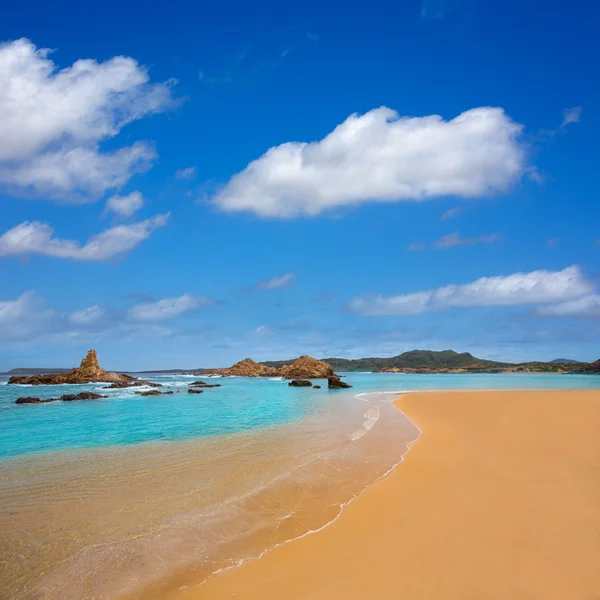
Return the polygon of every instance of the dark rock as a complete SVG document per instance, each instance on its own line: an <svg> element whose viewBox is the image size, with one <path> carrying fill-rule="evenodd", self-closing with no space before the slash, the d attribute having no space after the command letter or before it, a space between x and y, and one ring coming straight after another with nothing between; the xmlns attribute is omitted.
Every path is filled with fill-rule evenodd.
<svg viewBox="0 0 600 600"><path fill-rule="evenodd" d="M35 397L21 397L16 400L16 404L36 404L60 401L67 401L65 402L84 400L102 399L108 397L92 392L82 392L78 394L68 394L64 395L59 398L49 398L43 399Z"/></svg>
<svg viewBox="0 0 600 600"><path fill-rule="evenodd" d="M76 395L72 394L64 395L59 399L65 401L86 400L90 400L107 398L109 396L106 396L92 392L82 392Z"/></svg>
<svg viewBox="0 0 600 600"><path fill-rule="evenodd" d="M155 388L164 387L159 383L150 382L143 380L129 380L123 381L116 382L110 385L103 388L104 389L119 389L133 387L147 386Z"/></svg>
<svg viewBox="0 0 600 600"><path fill-rule="evenodd" d="M332 389L351 388L352 386L341 380L340 377L334 374L334 375L328 377L328 388Z"/></svg>
<svg viewBox="0 0 600 600"><path fill-rule="evenodd" d="M322 387L319 385L315 385L314 384L313 389L319 389Z"/></svg>
<svg viewBox="0 0 600 600"><path fill-rule="evenodd" d="M188 393L191 394L200 394L204 392L202 391L204 390L191 387L188 389Z"/></svg>
<svg viewBox="0 0 600 600"><path fill-rule="evenodd" d="M36 404L54 402L58 401L58 398L50 398L42 399L38 397L19 397L16 401L17 404Z"/></svg>
<svg viewBox="0 0 600 600"><path fill-rule="evenodd" d="M203 381L196 381L189 384L190 387L199 387L208 388L221 387L221 384L209 384Z"/></svg>
<svg viewBox="0 0 600 600"><path fill-rule="evenodd" d="M295 380L290 381L288 385L290 386L297 387L311 387L313 383L309 382L311 381L299 379L295 379Z"/></svg>
<svg viewBox="0 0 600 600"><path fill-rule="evenodd" d="M143 396L155 396L173 394L173 391L162 392L158 390L154 389L152 390L139 392L135 392L136 395Z"/></svg>

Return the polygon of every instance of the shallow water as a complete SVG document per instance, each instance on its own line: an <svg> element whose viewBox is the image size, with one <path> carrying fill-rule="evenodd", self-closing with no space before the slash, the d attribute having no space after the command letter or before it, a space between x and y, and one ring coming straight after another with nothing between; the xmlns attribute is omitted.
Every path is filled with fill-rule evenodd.
<svg viewBox="0 0 600 600"><path fill-rule="evenodd" d="M154 379L182 392L171 396L142 398L124 390L105 391L111 399L42 405L14 405L14 399L21 395L57 396L67 392L62 389L0 386L0 450L4 456L0 463L0 597L62 599L115 598L124 594L139 598L165 598L181 585L198 585L212 573L328 523L339 514L341 506L394 466L419 432L391 403L395 394L365 393L374 390L447 389L527 389L600 388L600 377L546 375L453 375L347 374L354 390L291 388L282 380L214 379L224 385L197 395L186 394L190 378L163 376ZM99 386L76 386L96 390Z"/></svg>

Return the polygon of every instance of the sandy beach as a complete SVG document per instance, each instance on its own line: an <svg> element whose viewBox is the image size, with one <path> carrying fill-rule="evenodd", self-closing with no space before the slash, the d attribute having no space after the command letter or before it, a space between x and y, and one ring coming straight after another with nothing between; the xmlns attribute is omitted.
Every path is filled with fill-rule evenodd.
<svg viewBox="0 0 600 600"><path fill-rule="evenodd" d="M592 600L600 597L600 394L596 391L516 392L455 392L406 394L395 403L423 432L394 472L362 493L325 529L274 549L255 560L214 576L199 588L191 583L173 595L179 600L223 599L231 597L247 599L428 599L443 600L522 599Z"/></svg>

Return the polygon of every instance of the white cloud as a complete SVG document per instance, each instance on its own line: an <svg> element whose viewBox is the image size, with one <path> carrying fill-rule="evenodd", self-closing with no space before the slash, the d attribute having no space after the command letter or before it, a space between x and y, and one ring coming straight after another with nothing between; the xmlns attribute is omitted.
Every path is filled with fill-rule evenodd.
<svg viewBox="0 0 600 600"><path fill-rule="evenodd" d="M583 318L600 318L600 295L595 294L591 294L584 297L558 304L540 307L536 312L536 316L576 317Z"/></svg>
<svg viewBox="0 0 600 600"><path fill-rule="evenodd" d="M53 230L50 225L39 222L24 222L4 233L0 238L0 257L37 254L77 260L102 261L134 249L157 229L166 225L169 217L167 213L139 222L128 225L121 225L111 228L91 237L83 246L76 241L53 237Z"/></svg>
<svg viewBox="0 0 600 600"><path fill-rule="evenodd" d="M461 207L455 207L444 212L442 216L441 215L441 220L443 221L451 219L458 217L461 211Z"/></svg>
<svg viewBox="0 0 600 600"><path fill-rule="evenodd" d="M563 119L561 125L561 129L568 125L572 123L576 123L580 122L581 118L582 110L583 110L581 106L574 107L563 110Z"/></svg>
<svg viewBox="0 0 600 600"><path fill-rule="evenodd" d="M74 311L68 315L68 320L73 324L83 326L96 323L104 317L106 313L105 309L98 305L94 305L85 309Z"/></svg>
<svg viewBox="0 0 600 600"><path fill-rule="evenodd" d="M296 278L295 273L290 272L278 277L272 279L267 281L262 281L256 286L260 289L265 290L281 289L286 287L290 285Z"/></svg>
<svg viewBox="0 0 600 600"><path fill-rule="evenodd" d="M54 311L44 308L44 303L33 291L23 293L17 300L0 301L0 339L5 340L24 340L35 336L37 332L47 327L51 322L54 316Z"/></svg>
<svg viewBox="0 0 600 600"><path fill-rule="evenodd" d="M184 294L179 297L162 299L156 302L137 304L129 309L128 315L131 319L139 321L159 321L171 319L206 306L214 305L214 301L206 297L189 294Z"/></svg>
<svg viewBox="0 0 600 600"><path fill-rule="evenodd" d="M464 245L472 246L481 243L491 244L499 241L503 238L499 234L495 233L473 237L463 237L457 232L446 235L434 242L430 244L431 247L440 249L444 249ZM408 246L408 250L423 250L427 248L427 244L420 242L415 242Z"/></svg>
<svg viewBox="0 0 600 600"><path fill-rule="evenodd" d="M354 298L348 307L354 312L369 316L416 314L455 307L498 306L512 306L550 303L567 301L592 293L592 287L576 265L558 271L547 271L541 270L528 273L517 273L506 276L484 277L468 284L458 285L449 285L432 290L390 297L378 295L367 295Z"/></svg>
<svg viewBox="0 0 600 600"><path fill-rule="evenodd" d="M135 191L125 196L114 195L108 198L104 212L105 213L112 212L122 217L129 217L142 208L144 201L142 195L139 191Z"/></svg>
<svg viewBox="0 0 600 600"><path fill-rule="evenodd" d="M448 195L475 197L507 189L520 177L525 168L525 154L520 141L522 126L514 122L499 108L482 107L470 110L447 122L437 115L416 118L402 117L389 108L382 107L361 115L352 115L321 141L310 143L290 142L272 148L237 174L213 197L213 202L224 211L251 211L263 217L289 218L302 215L314 216L327 209L373 201L423 200Z"/></svg>
<svg viewBox="0 0 600 600"><path fill-rule="evenodd" d="M100 152L99 143L117 135L124 126L133 121L166 109L172 105L171 89L173 82L150 84L147 71L132 58L120 56L101 62L89 59L77 61L67 68L60 69L49 57L51 51L38 48L28 40L21 39L0 45L0 184L30 190L48 197L85 201L93 200L109 189L121 186L135 173L147 170L156 156L153 147L141 142L110 152Z"/></svg>
<svg viewBox="0 0 600 600"><path fill-rule="evenodd" d="M190 167L188 168L180 169L176 171L175 176L176 179L189 180L195 178L197 167Z"/></svg>

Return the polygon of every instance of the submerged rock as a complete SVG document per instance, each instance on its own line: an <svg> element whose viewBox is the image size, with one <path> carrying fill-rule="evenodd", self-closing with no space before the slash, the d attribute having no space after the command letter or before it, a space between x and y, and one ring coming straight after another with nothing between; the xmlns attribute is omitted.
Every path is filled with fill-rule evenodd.
<svg viewBox="0 0 600 600"><path fill-rule="evenodd" d="M321 386L319 385L313 385L313 389L321 389Z"/></svg>
<svg viewBox="0 0 600 600"><path fill-rule="evenodd" d="M310 381L301 379L296 379L291 381L290 381L288 385L290 386L297 387L312 387L312 383Z"/></svg>
<svg viewBox="0 0 600 600"><path fill-rule="evenodd" d="M335 389L348 388L353 387L347 383L342 381L339 376L334 374L334 375L328 377L328 388Z"/></svg>
<svg viewBox="0 0 600 600"><path fill-rule="evenodd" d="M108 372L100 367L95 349L89 350L86 356L81 362L80 367L73 369L66 373L51 374L27 376L14 376L9 379L8 384L51 385L74 384L79 384L103 382L111 383L118 382L130 382L138 380L130 375Z"/></svg>
<svg viewBox="0 0 600 600"><path fill-rule="evenodd" d="M188 393L191 394L200 394L204 392L202 391L204 390L192 387L191 387L188 389Z"/></svg>
<svg viewBox="0 0 600 600"><path fill-rule="evenodd" d="M92 392L82 392L78 394L67 394L58 398L54 397L44 399L36 397L21 397L16 400L16 404L36 404L63 401L69 402L72 401L87 400L102 399L108 397Z"/></svg>
<svg viewBox="0 0 600 600"><path fill-rule="evenodd" d="M100 399L109 398L107 396L92 392L81 392L81 393L64 395L59 399L65 401L86 400Z"/></svg>
<svg viewBox="0 0 600 600"><path fill-rule="evenodd" d="M42 399L38 397L20 397L16 399L16 404L34 404L54 402L58 401L58 398L52 398Z"/></svg>
<svg viewBox="0 0 600 600"><path fill-rule="evenodd" d="M153 396L166 395L170 395L174 393L172 390L170 391L161 392L161 391L155 389L153 390L143 391L139 392L135 392L136 395L143 396Z"/></svg>
<svg viewBox="0 0 600 600"><path fill-rule="evenodd" d="M115 382L110 385L103 388L104 389L119 389L133 387L147 386L156 388L164 386L159 383L150 382L143 380L137 380L132 380L121 381Z"/></svg>
<svg viewBox="0 0 600 600"><path fill-rule="evenodd" d="M198 380L200 381L195 381L189 384L190 387L199 387L208 388L221 387L221 384L209 384L203 381Z"/></svg>

